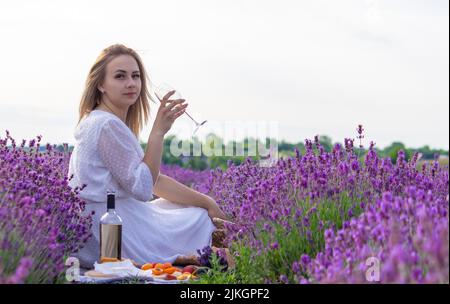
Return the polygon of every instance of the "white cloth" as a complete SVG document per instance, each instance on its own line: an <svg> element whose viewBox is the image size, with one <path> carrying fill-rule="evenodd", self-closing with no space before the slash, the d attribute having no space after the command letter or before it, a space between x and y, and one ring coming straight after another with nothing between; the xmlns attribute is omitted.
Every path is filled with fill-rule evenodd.
<svg viewBox="0 0 450 304"><path fill-rule="evenodd" d="M186 278L182 280L165 280L164 278L167 274L157 275L153 275L152 270L142 270L134 266L132 262L128 259L121 262L94 263L94 270L98 273L109 275L111 277L106 277L92 276L87 273L78 277L78 281L82 283L110 283L116 281L121 281L125 279L139 279L148 283L155 284L175 284L189 281L191 278ZM173 274L176 278L183 273L176 270Z"/></svg>
<svg viewBox="0 0 450 304"><path fill-rule="evenodd" d="M122 235L122 257L131 259L139 263L156 262L174 262L179 255L197 255L197 250L211 244L213 231L215 227L208 215L207 210L197 207L190 207L174 203L162 198L153 200L153 181L151 173L147 165L143 162L144 152L138 140L127 126L116 116L111 113L100 110L94 110L80 122L75 132L76 142L70 158L68 176L75 175L69 184L72 188L88 185L80 193L79 197L87 202L85 214L94 211L92 230L93 235L82 250L76 255L79 259L82 267L91 268L99 258L99 219L106 211L106 189L112 189L116 190L116 212L123 219Z"/></svg>

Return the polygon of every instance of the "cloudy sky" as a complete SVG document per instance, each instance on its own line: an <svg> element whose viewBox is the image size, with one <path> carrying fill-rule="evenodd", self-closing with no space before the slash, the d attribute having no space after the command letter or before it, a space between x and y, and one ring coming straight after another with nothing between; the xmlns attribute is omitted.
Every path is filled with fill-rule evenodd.
<svg viewBox="0 0 450 304"><path fill-rule="evenodd" d="M17 0L0 3L0 27L1 45L0 136L4 137L7 129L17 141L42 135L44 143L74 143L73 134L78 117L78 106L87 73L102 49L114 43L122 43L138 51L154 83L167 82L180 91L190 104L188 111L196 118L209 120L198 136L214 131L219 134L224 124L253 121L264 125L274 121L278 126L278 138L297 143L318 134L328 135L335 141L342 142L345 137L356 137L355 129L358 123L365 125L367 141L374 140L379 148L398 140L410 147L430 146L436 148L449 149L449 2L445 0L329 0L287 1L246 0L226 1L213 0L107 1L25 1ZM184 114L168 133L188 137L191 123ZM145 142L153 124L153 119L142 132L140 139Z"/></svg>

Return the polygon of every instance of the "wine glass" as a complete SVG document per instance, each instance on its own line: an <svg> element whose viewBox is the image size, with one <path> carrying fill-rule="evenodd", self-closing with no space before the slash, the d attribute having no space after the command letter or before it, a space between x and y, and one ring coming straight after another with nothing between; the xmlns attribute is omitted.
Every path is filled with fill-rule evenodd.
<svg viewBox="0 0 450 304"><path fill-rule="evenodd" d="M156 96L160 102L166 94L170 92L170 91L174 91L173 87L166 83L163 83L158 86L153 86L153 92ZM196 120L186 111L184 112L195 124L195 128L192 134L193 137L198 130L198 129L208 121L206 120L205 120L200 123ZM172 100L179 99L183 99L180 93L179 92L175 90L175 93L169 97Z"/></svg>

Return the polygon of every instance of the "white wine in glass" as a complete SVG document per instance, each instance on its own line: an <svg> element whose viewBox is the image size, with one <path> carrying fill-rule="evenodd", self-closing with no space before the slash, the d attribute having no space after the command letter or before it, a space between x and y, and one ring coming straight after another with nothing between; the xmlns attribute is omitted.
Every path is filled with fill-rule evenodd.
<svg viewBox="0 0 450 304"><path fill-rule="evenodd" d="M163 83L158 86L154 87L153 86L153 91L156 96L160 102L166 94L170 92L175 90L175 94L171 95L170 100L182 99L182 98L181 94L168 84L167 83ZM199 128L207 122L207 120L201 121L203 122L199 122L192 117L187 111L183 112L195 123L195 128L193 132L191 137L195 135Z"/></svg>

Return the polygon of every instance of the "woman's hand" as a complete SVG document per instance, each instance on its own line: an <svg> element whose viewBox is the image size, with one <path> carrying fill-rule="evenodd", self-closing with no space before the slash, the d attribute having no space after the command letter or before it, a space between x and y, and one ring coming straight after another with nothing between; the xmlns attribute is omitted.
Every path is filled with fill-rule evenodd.
<svg viewBox="0 0 450 304"><path fill-rule="evenodd" d="M175 120L183 114L188 104L181 104L186 101L183 99L169 100L170 96L171 96L176 92L173 90L168 93L164 96L162 100L160 98L160 106L157 113L153 128L159 135L165 135L170 129Z"/></svg>
<svg viewBox="0 0 450 304"><path fill-rule="evenodd" d="M207 209L208 210L208 214L211 219L218 218L225 220L227 220L227 217L217 204L214 199L211 198L210 202Z"/></svg>

